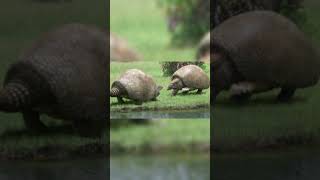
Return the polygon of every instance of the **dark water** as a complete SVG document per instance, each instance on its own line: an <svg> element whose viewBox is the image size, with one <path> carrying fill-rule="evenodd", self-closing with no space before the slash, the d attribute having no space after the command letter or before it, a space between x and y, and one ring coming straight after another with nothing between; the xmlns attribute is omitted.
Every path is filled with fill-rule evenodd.
<svg viewBox="0 0 320 180"><path fill-rule="evenodd" d="M111 180L210 180L210 165L209 156L205 157L201 156L189 155L182 155L173 156L175 155L165 156L137 156L115 157L111 158L110 164L111 170Z"/></svg>
<svg viewBox="0 0 320 180"><path fill-rule="evenodd" d="M0 180L108 180L109 178L108 159L84 159L82 160L56 161L43 162L27 161L0 161Z"/></svg>
<svg viewBox="0 0 320 180"><path fill-rule="evenodd" d="M213 173L212 175L214 180L320 180L320 148L317 149L299 150L294 150L287 152L275 153L253 154L222 155L217 155L213 160Z"/></svg>
<svg viewBox="0 0 320 180"><path fill-rule="evenodd" d="M111 119L182 119L193 118L202 119L206 119L210 118L210 113L209 109L198 109L196 110L186 110L166 111L143 111L123 112L111 112L110 115Z"/></svg>
<svg viewBox="0 0 320 180"><path fill-rule="evenodd" d="M163 155L161 156L117 156L110 159L111 178L109 175L109 159L83 159L79 160L57 161L35 162L37 161L0 161L0 180L109 180L107 179L116 180L209 180L209 158L207 157L191 155L176 156L172 155L168 156Z"/></svg>

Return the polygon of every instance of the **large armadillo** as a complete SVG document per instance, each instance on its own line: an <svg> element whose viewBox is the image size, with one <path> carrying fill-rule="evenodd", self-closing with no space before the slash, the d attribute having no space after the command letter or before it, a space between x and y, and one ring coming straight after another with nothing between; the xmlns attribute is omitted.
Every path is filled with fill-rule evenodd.
<svg viewBox="0 0 320 180"><path fill-rule="evenodd" d="M107 95L106 94L107 90L108 40L108 33L101 30L95 27L79 24L68 24L44 35L44 37L35 42L33 46L23 53L19 60L10 67L6 75L3 88L0 92L0 110L8 112L22 112L26 127L35 132L43 132L47 130L46 126L40 121L40 114L44 113L54 117L58 117L64 120L72 122L75 129L80 135L87 136L97 136L101 135L106 124Z"/></svg>
<svg viewBox="0 0 320 180"><path fill-rule="evenodd" d="M246 99L255 93L264 92L276 88L282 89L278 97L279 100L284 101L288 100L293 96L296 89L314 86L318 81L320 74L320 58L318 49L314 47L309 39L298 28L295 24L288 19L276 13L269 11L254 11L235 16L227 20L215 28L211 33L212 61L213 67L214 97L222 90L230 90L233 97L237 99Z"/></svg>

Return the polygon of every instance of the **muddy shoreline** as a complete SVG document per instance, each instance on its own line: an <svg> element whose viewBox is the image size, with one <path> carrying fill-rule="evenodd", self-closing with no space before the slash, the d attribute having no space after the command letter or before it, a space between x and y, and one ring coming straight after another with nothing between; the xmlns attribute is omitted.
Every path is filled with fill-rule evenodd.
<svg viewBox="0 0 320 180"><path fill-rule="evenodd" d="M110 110L112 113L119 112L129 112L136 111L134 112L141 111L167 111L171 110L175 111L182 110L193 110L199 108L203 109L208 108L209 110L210 106L209 104L202 104L200 105L191 106L187 106L177 107L178 106L170 107L159 107L161 108L155 107L144 107L140 106L136 107L132 107L116 108L110 108Z"/></svg>

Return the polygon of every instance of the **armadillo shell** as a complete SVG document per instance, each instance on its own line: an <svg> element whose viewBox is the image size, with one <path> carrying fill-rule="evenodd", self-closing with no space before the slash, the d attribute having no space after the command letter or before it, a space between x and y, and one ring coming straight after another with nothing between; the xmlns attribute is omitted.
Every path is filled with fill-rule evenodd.
<svg viewBox="0 0 320 180"><path fill-rule="evenodd" d="M23 74L25 63L44 78L50 86L52 93L55 97L59 114L59 116L67 120L87 119L96 120L101 120L106 119L107 99L107 73L108 54L107 50L108 44L108 34L94 27L77 24L69 24L47 34L41 39L35 43L33 47L26 51L17 63L13 64L6 75L5 82L6 83L15 78L18 69Z"/></svg>
<svg viewBox="0 0 320 180"><path fill-rule="evenodd" d="M177 70L172 76L172 80L176 78L180 78L185 86L189 88L204 89L205 89L209 88L210 84L210 82L209 78L201 68L195 65L186 65L188 66L184 66Z"/></svg>
<svg viewBox="0 0 320 180"><path fill-rule="evenodd" d="M149 76L140 70L136 69L130 69L125 72L119 79L112 84L112 87L115 87L119 83L124 87L127 93L128 98L131 99L141 101L147 101L152 99L156 97L157 87L157 86L153 79Z"/></svg>
<svg viewBox="0 0 320 180"><path fill-rule="evenodd" d="M284 17L275 13L266 11L253 11L236 16L227 20L212 30L213 47L223 49L230 58L238 70L247 81L256 81L270 83L271 85L301 88L313 85L318 81L319 75L319 55L317 51L307 39L303 33L298 29L296 25Z"/></svg>

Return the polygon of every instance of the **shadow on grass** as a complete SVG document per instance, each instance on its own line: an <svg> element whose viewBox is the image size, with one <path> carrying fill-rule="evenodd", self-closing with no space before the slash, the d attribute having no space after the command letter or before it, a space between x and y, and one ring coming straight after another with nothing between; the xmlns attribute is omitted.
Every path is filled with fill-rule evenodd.
<svg viewBox="0 0 320 180"><path fill-rule="evenodd" d="M0 139L5 139L19 137L23 136L24 137L36 137L43 136L62 135L73 135L75 134L75 130L74 132L72 125L58 125L60 126L56 126L48 127L48 128L46 132L36 133L29 130L25 128L25 129L8 130L4 132L0 135Z"/></svg>
<svg viewBox="0 0 320 180"><path fill-rule="evenodd" d="M155 102L159 100L153 100L140 103L136 102L138 101L128 100L124 100L124 102L113 102L109 104L114 106L129 105L135 105L139 106L144 104L145 103L151 102Z"/></svg>
<svg viewBox="0 0 320 180"><path fill-rule="evenodd" d="M137 102L128 100L124 100L124 102L113 102L109 104L112 105L117 106L126 105L141 105L144 103L138 104Z"/></svg>
<svg viewBox="0 0 320 180"><path fill-rule="evenodd" d="M133 126L137 125L139 126L143 125L144 126L148 125L152 125L152 120L150 119L140 119L134 118L136 119L112 119L110 120L111 128L114 129L119 129L119 130L123 127Z"/></svg>
<svg viewBox="0 0 320 180"><path fill-rule="evenodd" d="M303 97L295 97L288 101L284 102L282 102L276 99L276 97L272 96L263 96L265 97L261 97L249 99L245 101L238 102L226 97L222 99L218 99L215 104L216 106L223 107L240 107L238 106L245 107L253 107L259 105L265 105L270 106L279 105L283 105L287 104L288 105L301 103L305 103L309 100L307 98Z"/></svg>
<svg viewBox="0 0 320 180"><path fill-rule="evenodd" d="M191 92L184 92L186 93L182 92L175 95L177 96L197 96L206 94L206 92L197 93L197 91L193 91Z"/></svg>

